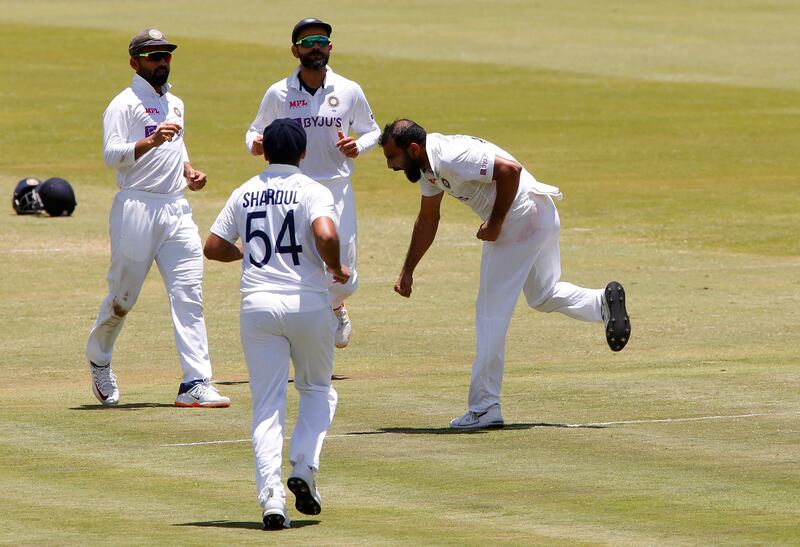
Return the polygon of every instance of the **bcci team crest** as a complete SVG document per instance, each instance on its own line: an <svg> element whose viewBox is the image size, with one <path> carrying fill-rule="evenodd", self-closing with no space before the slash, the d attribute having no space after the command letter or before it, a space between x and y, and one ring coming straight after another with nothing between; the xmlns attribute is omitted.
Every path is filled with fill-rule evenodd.
<svg viewBox="0 0 800 547"><path fill-rule="evenodd" d="M336 97L332 95L328 97L327 101L328 105L332 108L336 108L340 103L340 100Z"/></svg>
<svg viewBox="0 0 800 547"><path fill-rule="evenodd" d="M156 40L164 38L163 37L163 35L159 30L155 29L150 29L148 33L149 37L152 39L156 39Z"/></svg>

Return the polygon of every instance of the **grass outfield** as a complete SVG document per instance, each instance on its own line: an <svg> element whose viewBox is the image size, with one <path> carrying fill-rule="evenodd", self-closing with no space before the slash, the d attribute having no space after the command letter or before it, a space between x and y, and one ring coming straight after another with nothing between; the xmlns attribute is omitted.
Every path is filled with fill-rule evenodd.
<svg viewBox="0 0 800 547"><path fill-rule="evenodd" d="M17 179L61 175L73 183L80 203L72 219L31 218L0 212L0 344L5 374L0 421L1 544L248 545L267 541L301 545L795 544L800 543L800 243L797 236L800 205L800 54L796 34L800 13L794 2L603 2L508 2L408 2L403 8L347 1L317 10L310 1L275 7L249 0L223 12L209 0L129 3L3 0L0 15L0 194L10 198ZM209 173L209 187L189 197L203 236L232 189L263 167L244 150L243 137L267 85L289 73L294 65L284 38L296 20L313 13L334 24L332 67L363 85L379 123L410 115L431 131L477 134L511 151L540 179L561 187L563 279L598 288L614 277L626 285L634 333L623 353L609 353L600 327L531 311L520 303L509 332L503 399L506 429L451 435L446 422L464 411L473 349L473 307L478 278L477 216L448 198L437 242L417 269L414 297L405 301L390 289L403 259L419 199L417 188L386 169L379 149L356 161L361 289L349 303L355 331L350 347L335 354L340 402L318 478L325 508L318 518L291 513L295 528L275 534L262 532L253 479L248 385L238 337L238 267L207 262L205 282L206 313L215 378L234 402L230 410L188 411L171 407L180 375L159 275L150 275L115 349L122 400L116 409L100 408L91 393L82 347L104 292L108 257L107 220L115 177L101 162L101 112L131 78L124 49L132 34L152 22L179 44L170 78L187 108L187 142L194 165ZM290 427L297 396L290 391Z"/></svg>

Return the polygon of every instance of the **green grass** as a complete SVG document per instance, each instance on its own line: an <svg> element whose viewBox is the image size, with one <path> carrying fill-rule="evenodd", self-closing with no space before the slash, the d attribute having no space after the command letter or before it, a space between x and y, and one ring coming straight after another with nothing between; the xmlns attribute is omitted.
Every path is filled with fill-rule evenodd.
<svg viewBox="0 0 800 547"><path fill-rule="evenodd" d="M798 213L800 209L798 8L792 2L606 2L446 2L299 4L269 7L251 0L223 10L207 1L170 4L5 0L0 18L0 193L10 197L17 179L61 175L73 183L80 203L72 219L17 217L9 208L0 215L0 341L6 377L0 420L0 489L4 494L0 544L252 544L273 541L304 545L655 544L796 544L800 539L800 358ZM296 20L311 13L331 20L335 27L333 68L362 84L380 123L410 115L431 131L480 135L511 151L540 179L561 187L563 278L596 287L615 277L626 284L635 331L628 349L610 354L597 326L533 312L521 304L510 328L503 398L506 430L450 435L446 422L464 410L474 340L472 314L478 274L477 217L448 199L437 242L419 267L411 300L394 296L391 287L403 259L419 199L417 188L386 169L379 150L358 159L355 183L360 229L360 289L349 305L356 329L352 345L336 354L340 402L319 479L325 509L318 518L292 514L297 528L274 535L262 533L254 489L248 385L238 337L238 266L207 263L205 282L206 313L215 376L235 404L228 410L195 413L172 408L179 373L163 289L157 273L150 276L118 342L114 361L123 396L119 409L100 409L90 391L82 347L104 292L108 259L107 218L115 177L101 162L101 112L131 78L124 50L133 32L154 23L180 44L170 77L187 108L187 141L194 164L209 173L209 187L190 197L203 235L232 190L263 166L244 151L243 136L266 86L294 68L284 37ZM215 445L167 446L212 440L241 441ZM289 426L293 423L295 395L290 393ZM586 428L566 425L630 421Z"/></svg>

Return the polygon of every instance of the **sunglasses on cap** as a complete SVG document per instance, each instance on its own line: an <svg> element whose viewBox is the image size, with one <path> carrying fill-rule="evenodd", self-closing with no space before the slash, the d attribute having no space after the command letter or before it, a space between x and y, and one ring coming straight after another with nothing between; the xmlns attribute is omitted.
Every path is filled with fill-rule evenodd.
<svg viewBox="0 0 800 547"><path fill-rule="evenodd" d="M324 47L330 45L330 39L328 36L320 35L314 35L305 37L295 42L295 45L305 48L311 48L316 46Z"/></svg>
<svg viewBox="0 0 800 547"><path fill-rule="evenodd" d="M133 56L138 57L143 57L147 58L152 61L157 62L161 61L162 59L170 62L172 57L172 53L168 51L154 51L150 52L140 53Z"/></svg>

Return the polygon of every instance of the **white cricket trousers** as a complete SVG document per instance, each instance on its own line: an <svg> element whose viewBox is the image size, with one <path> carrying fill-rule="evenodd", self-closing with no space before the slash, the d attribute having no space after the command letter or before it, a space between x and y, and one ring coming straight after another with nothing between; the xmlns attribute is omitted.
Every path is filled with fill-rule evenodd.
<svg viewBox="0 0 800 547"><path fill-rule="evenodd" d="M356 269L357 255L357 225L355 201L352 186L349 178L341 178L322 182L332 193L334 200L334 207L337 219L337 230L340 242L340 261L350 269L351 276L348 284L334 283L332 276L328 273L329 283L329 291L332 308L337 308L358 289L358 278Z"/></svg>
<svg viewBox="0 0 800 547"><path fill-rule="evenodd" d="M319 469L323 441L332 422L337 402L337 394L332 385L334 334L338 323L324 295L314 301L320 306L312 311L293 311L304 307L297 305L301 296L280 294L254 293L243 298L240 316L240 331L244 356L248 367L252 406L252 441L254 453L256 486L259 503L263 506L271 490L276 499L285 500L285 492L281 480L281 466L290 358L294 366L294 386L300 396L296 422L291 438L289 457L291 463L303 462L315 470ZM261 309L249 312L254 300L261 305ZM272 309L265 309L264 302Z"/></svg>
<svg viewBox="0 0 800 547"><path fill-rule="evenodd" d="M530 207L525 213L506 220L500 237L494 242L484 242L481 259L480 286L476 304L476 355L472 367L468 403L470 411L481 412L499 402L503 375L505 338L519 294L523 293L529 306L542 312L560 312L572 318L587 321L602 321L602 289L588 289L560 281L561 274L559 240L560 222L557 210L550 196L533 194L531 198Z"/></svg>
<svg viewBox="0 0 800 547"><path fill-rule="evenodd" d="M168 295L174 335L182 370L182 382L187 383L195 380L210 379L212 375L203 310L202 288L203 260L200 236L188 201L180 195L166 195L134 190L122 190L115 195L110 214L111 263L107 277L109 292L100 307L86 346L86 356L90 361L101 366L111 362L114 345L127 315L134 307L145 279L155 259Z"/></svg>

